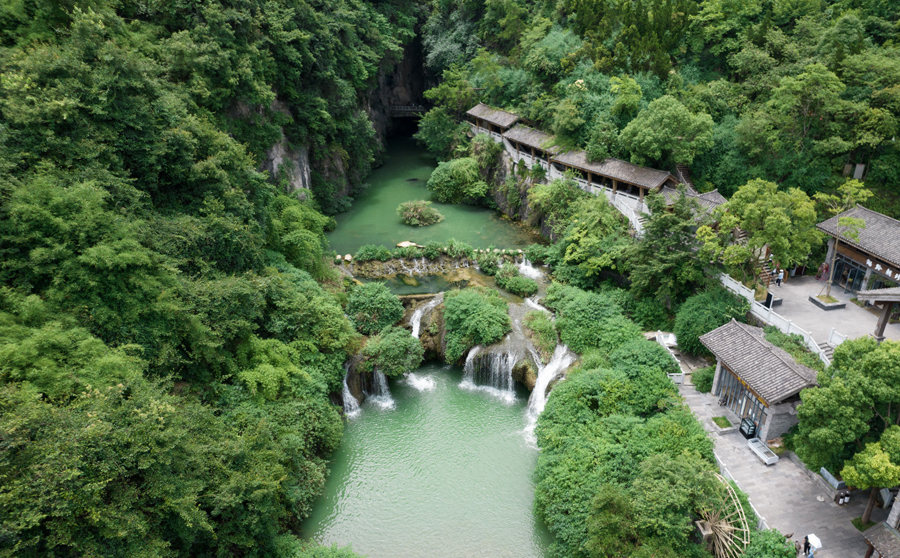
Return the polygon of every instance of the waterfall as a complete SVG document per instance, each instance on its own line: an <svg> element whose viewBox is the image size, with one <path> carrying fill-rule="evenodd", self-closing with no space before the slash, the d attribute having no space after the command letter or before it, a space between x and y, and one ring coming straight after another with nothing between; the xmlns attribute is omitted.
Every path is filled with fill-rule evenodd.
<svg viewBox="0 0 900 558"><path fill-rule="evenodd" d="M372 392L366 392L367 397L366 400L371 402L383 409L394 409L396 405L389 388L386 376L375 367L372 376Z"/></svg>
<svg viewBox="0 0 900 558"><path fill-rule="evenodd" d="M357 400L350 391L347 382L347 372L343 379L342 398L344 415L349 418L354 418L360 414L360 407ZM349 364L348 366L345 368L349 368Z"/></svg>
<svg viewBox="0 0 900 558"><path fill-rule="evenodd" d="M524 256L516 265L521 275L536 280L541 280L544 276L543 272L539 269L533 266L531 262Z"/></svg>
<svg viewBox="0 0 900 558"><path fill-rule="evenodd" d="M419 339L420 331L421 321L425 314L427 312L431 310L441 302L443 297L441 292L433 298L427 303L417 308L413 313L410 319L410 323L412 330L412 336Z"/></svg>
<svg viewBox="0 0 900 558"><path fill-rule="evenodd" d="M464 375L459 387L463 389L482 391L490 394L507 403L512 403L515 399L514 381L512 377L512 370L519 358L511 352L483 352L482 346L476 346L468 353L464 368Z"/></svg>
<svg viewBox="0 0 900 558"><path fill-rule="evenodd" d="M535 310L537 310L542 312L549 313L549 310L545 307L536 302L533 297L525 298L525 305Z"/></svg>
<svg viewBox="0 0 900 558"><path fill-rule="evenodd" d="M538 417L545 407L547 396L547 389L551 381L558 376L575 361L575 356L564 344L558 344L555 349L550 362L545 366L539 368L535 385L529 399L526 414L526 426L525 431L526 439L533 444L537 443L534 432ZM540 358L535 358L536 363L540 364Z"/></svg>

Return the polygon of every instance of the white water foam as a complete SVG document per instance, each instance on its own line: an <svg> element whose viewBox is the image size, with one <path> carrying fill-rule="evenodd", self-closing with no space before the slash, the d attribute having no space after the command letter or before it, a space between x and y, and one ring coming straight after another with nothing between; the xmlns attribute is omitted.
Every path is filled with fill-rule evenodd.
<svg viewBox="0 0 900 558"><path fill-rule="evenodd" d="M414 373L406 373L404 375L405 383L420 392L433 391L436 389L436 382L433 376L421 376Z"/></svg>
<svg viewBox="0 0 900 558"><path fill-rule="evenodd" d="M346 372L343 380L342 395L344 415L349 418L356 418L361 412L359 404L357 400L350 391L347 382L347 375Z"/></svg>
<svg viewBox="0 0 900 558"><path fill-rule="evenodd" d="M427 311L431 310L442 301L442 295L438 295L433 298L427 303L419 307L415 310L410 318L410 323L412 331L412 337L419 338L421 330L421 321Z"/></svg>
<svg viewBox="0 0 900 558"><path fill-rule="evenodd" d="M575 356L566 345L558 344L555 349L550 362L545 366L539 368L536 383L529 400L526 412L526 426L524 432L527 441L531 444L536 446L536 438L534 432L538 418L546 405L547 397L546 391L551 381L558 376L574 362ZM540 363L540 358L535 358L536 363Z"/></svg>
<svg viewBox="0 0 900 558"><path fill-rule="evenodd" d="M366 401L371 403L384 410L396 409L396 404L390 392L386 376L376 369L373 372L373 393L367 393Z"/></svg>

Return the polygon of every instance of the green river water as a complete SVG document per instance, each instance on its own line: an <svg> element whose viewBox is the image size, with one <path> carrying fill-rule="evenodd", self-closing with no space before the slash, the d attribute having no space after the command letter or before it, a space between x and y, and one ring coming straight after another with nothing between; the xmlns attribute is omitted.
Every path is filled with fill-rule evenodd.
<svg viewBox="0 0 900 558"><path fill-rule="evenodd" d="M372 558L385 557L505 557L526 558L543 556L550 537L546 530L533 516L533 472L538 452L527 444L523 435L527 394L523 390L512 404L502 402L487 392L463 390L459 385L462 375L461 369L427 364L416 372L416 383L401 379L390 382L396 408L386 410L366 402L360 415L347 422L344 438L334 457L325 490L304 527L305 535L325 544L351 545L355 551Z"/></svg>
<svg viewBox="0 0 900 558"><path fill-rule="evenodd" d="M444 215L444 221L428 227L411 227L401 223L395 210L401 202L421 199L430 200L430 193L426 188L426 183L436 163L410 137L392 140L387 149L384 165L373 172L368 179L369 187L355 200L351 209L336 217L338 227L327 236L332 247L339 254L354 254L359 247L365 244L380 244L392 247L399 242L409 240L423 245L430 241L446 241L453 238L479 248L493 246L501 248L521 248L533 242L533 238L526 230L503 219L493 210L469 206L433 203L434 207Z"/></svg>

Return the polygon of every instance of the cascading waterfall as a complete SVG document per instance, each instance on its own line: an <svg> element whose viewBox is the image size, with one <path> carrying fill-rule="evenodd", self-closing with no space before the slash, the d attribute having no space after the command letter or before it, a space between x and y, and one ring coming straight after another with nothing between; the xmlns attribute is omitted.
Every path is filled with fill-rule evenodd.
<svg viewBox="0 0 900 558"><path fill-rule="evenodd" d="M349 418L353 418L359 415L361 411L357 400L350 391L347 382L347 373L345 370L345 375L343 379L342 395L344 415ZM346 371L349 367L348 365L345 369Z"/></svg>
<svg viewBox="0 0 900 558"><path fill-rule="evenodd" d="M414 311L410 319L410 323L412 331L412 336L419 339L421 328L421 321L427 312L431 311L434 308L443 300L443 293L440 293L427 303L421 306Z"/></svg>
<svg viewBox="0 0 900 558"><path fill-rule="evenodd" d="M366 400L371 402L379 407L383 409L394 409L396 405L390 391L387 379L385 375L375 368L372 374L372 379L371 392L366 392Z"/></svg>
<svg viewBox="0 0 900 558"><path fill-rule="evenodd" d="M539 280L543 279L544 275L542 271L536 267L523 255L521 260L516 263L516 265L521 275L535 280Z"/></svg>
<svg viewBox="0 0 900 558"><path fill-rule="evenodd" d="M519 358L511 352L483 352L482 346L475 346L469 353L465 362L463 379L459 385L462 389L482 391L490 394L507 403L512 403L515 399L515 391L512 370Z"/></svg>
<svg viewBox="0 0 900 558"><path fill-rule="evenodd" d="M529 399L526 414L526 421L525 436L530 443L537 444L534 432L538 417L543 410L547 400L547 389L551 381L568 368L575 361L575 356L566 345L558 344L555 349L552 357L547 365L539 368L535 385ZM540 358L535 358L535 363L540 363Z"/></svg>

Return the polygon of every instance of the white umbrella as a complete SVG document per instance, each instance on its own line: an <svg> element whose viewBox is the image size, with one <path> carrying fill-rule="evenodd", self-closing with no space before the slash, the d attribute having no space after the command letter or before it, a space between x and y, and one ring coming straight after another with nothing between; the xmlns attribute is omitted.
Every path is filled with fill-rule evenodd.
<svg viewBox="0 0 900 558"><path fill-rule="evenodd" d="M813 534L808 534L807 538L812 550L819 550L822 546L821 540L817 536Z"/></svg>

